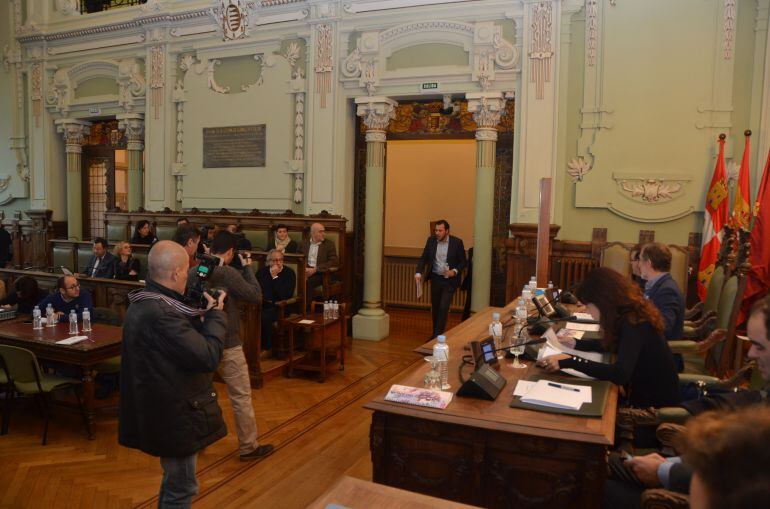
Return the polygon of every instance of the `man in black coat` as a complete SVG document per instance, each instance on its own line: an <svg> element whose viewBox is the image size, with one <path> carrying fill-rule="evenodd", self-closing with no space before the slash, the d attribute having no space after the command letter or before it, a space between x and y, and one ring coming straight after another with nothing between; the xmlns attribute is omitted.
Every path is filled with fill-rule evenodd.
<svg viewBox="0 0 770 509"><path fill-rule="evenodd" d="M284 266L284 255L279 249L270 249L267 256L267 265L259 269L256 276L262 289L263 299L262 303L261 332L262 352L269 352L272 348L272 340L274 335L273 326L278 319L279 309L274 303L294 297L296 282L296 274L292 269Z"/></svg>
<svg viewBox="0 0 770 509"><path fill-rule="evenodd" d="M159 497L159 507L190 507L192 497L198 492L195 468L198 451L224 437L227 431L212 383L212 374L220 364L228 321L224 312L224 291L217 301L206 294L209 306L206 310L193 308L184 296L188 269L188 256L182 247L171 241L160 241L153 246L148 257L148 275L146 288L129 293L130 302L123 328L119 421L119 444L159 457L164 472Z"/></svg>
<svg viewBox="0 0 770 509"><path fill-rule="evenodd" d="M90 259L83 274L89 277L94 277L111 279L114 277L117 257L108 251L108 243L104 238L98 237L93 240L93 255Z"/></svg>
<svg viewBox="0 0 770 509"><path fill-rule="evenodd" d="M671 252L665 244L657 243L649 243L642 247L639 260L639 268L642 277L645 281L644 296L654 304L661 313L664 321L664 335L667 340L681 339L684 323L685 304L684 298L677 284L669 273L671 266Z"/></svg>
<svg viewBox="0 0 770 509"><path fill-rule="evenodd" d="M423 280L423 274L426 274L425 279L431 281L431 297L433 330L432 338L444 333L451 301L453 294L460 284L460 274L466 265L466 254L462 240L449 234L449 223L442 219L435 223L434 235L428 238L421 257L416 268L415 279L419 285Z"/></svg>

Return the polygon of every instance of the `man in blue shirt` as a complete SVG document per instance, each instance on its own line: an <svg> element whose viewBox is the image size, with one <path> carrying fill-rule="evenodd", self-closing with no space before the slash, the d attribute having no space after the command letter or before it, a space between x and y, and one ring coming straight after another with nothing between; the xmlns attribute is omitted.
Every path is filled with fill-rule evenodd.
<svg viewBox="0 0 770 509"><path fill-rule="evenodd" d="M74 309L78 317L78 320L82 320L82 313L83 309L93 310L93 302L91 294L85 289L81 289L78 281L73 275L66 275L59 278L57 281L58 290L49 295L41 301L38 305L43 314L47 306L50 302L55 312L59 322L66 322L69 318L70 311Z"/></svg>

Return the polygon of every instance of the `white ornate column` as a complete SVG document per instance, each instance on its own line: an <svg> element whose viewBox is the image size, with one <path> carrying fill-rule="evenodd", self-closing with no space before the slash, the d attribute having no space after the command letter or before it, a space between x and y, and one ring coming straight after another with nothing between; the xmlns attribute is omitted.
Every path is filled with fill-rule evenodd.
<svg viewBox="0 0 770 509"><path fill-rule="evenodd" d="M364 277L363 306L353 318L353 336L358 339L379 340L389 336L389 317L382 308L382 275L383 253L386 131L390 121L395 115L396 102L386 97L356 97L357 115L361 117L367 128L366 137L367 147L364 258Z"/></svg>
<svg viewBox="0 0 770 509"><path fill-rule="evenodd" d="M516 209L511 211L511 221L536 223L538 219L540 178L549 177L556 181L556 150L558 139L558 96L560 25L562 5L562 0L524 0L523 17L514 19L518 32L522 33L523 50L521 88L516 98L521 121L518 133L518 160L514 162L518 170L513 174L518 176L517 195L514 201Z"/></svg>
<svg viewBox="0 0 770 509"><path fill-rule="evenodd" d="M472 113L477 126L475 138L477 150L476 167L476 193L475 198L473 276L472 280L471 311L478 311L489 306L492 268L494 197L495 158L498 133L497 129L506 101L502 92L467 93L468 111Z"/></svg>
<svg viewBox="0 0 770 509"><path fill-rule="evenodd" d="M65 149L67 157L67 177L66 181L68 238L72 240L83 240L82 201L82 173L81 169L82 159L82 145L85 137L89 135L91 122L77 119L68 118L56 120L57 131L62 134L66 145Z"/></svg>
<svg viewBox="0 0 770 509"><path fill-rule="evenodd" d="M133 211L137 210L144 205L143 180L144 123L144 114L138 113L129 113L116 116L120 129L125 130L127 139L127 163L128 169L127 202L128 210Z"/></svg>

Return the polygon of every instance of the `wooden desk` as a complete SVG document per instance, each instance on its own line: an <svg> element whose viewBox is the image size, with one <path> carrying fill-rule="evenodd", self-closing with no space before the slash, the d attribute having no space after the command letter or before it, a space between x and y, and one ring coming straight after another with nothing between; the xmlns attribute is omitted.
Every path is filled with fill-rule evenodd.
<svg viewBox="0 0 770 509"><path fill-rule="evenodd" d="M75 366L79 369L84 383L83 390L84 404L90 429L93 429L93 421L95 409L94 388L94 375L93 366L102 361L121 354L122 328L103 324L93 324L93 330L89 332L80 332L79 335L87 335L93 341L85 341L72 345L62 345L55 342L70 337L68 323L60 323L53 327L45 327L40 330L33 330L32 324L19 321L0 322L0 343L28 349L36 354L37 358Z"/></svg>
<svg viewBox="0 0 770 509"><path fill-rule="evenodd" d="M340 364L340 371L344 370L344 361L346 330L346 309L344 304L340 304L340 317L332 319L325 319L322 313L298 316L284 321L287 326L289 334L288 377L293 376L293 369L315 371L319 373L319 382L325 382L327 363L327 350L338 350L337 357ZM312 333L311 344L306 345L307 354L301 363L294 362L295 346L295 331L308 330ZM338 330L339 344L334 346L327 345L328 331L335 326ZM314 364L311 360L315 352L319 353L318 364ZM300 323L306 320L312 320L312 323Z"/></svg>
<svg viewBox="0 0 770 509"><path fill-rule="evenodd" d="M613 443L618 390L613 386L602 418L585 418L509 408L517 379L543 371L530 364L528 369L514 370L505 359L500 372L509 381L497 399L493 402L456 397L444 411L384 401L385 392L365 406L373 411L370 442L375 482L460 502L489 507L595 508L600 506L606 472L606 450ZM449 380L453 393L460 387L458 368L466 342L486 332L494 308L488 308L446 333L450 351ZM429 367L422 362L395 383L410 386L422 386L424 376ZM467 377L471 368L466 366L463 375Z"/></svg>
<svg viewBox="0 0 770 509"><path fill-rule="evenodd" d="M330 504L335 504L352 509L367 509L371 508L384 509L434 509L438 507L445 509L472 509L473 506L441 500L436 498L394 488L347 476L343 476L330 489L309 505L307 509L324 509Z"/></svg>

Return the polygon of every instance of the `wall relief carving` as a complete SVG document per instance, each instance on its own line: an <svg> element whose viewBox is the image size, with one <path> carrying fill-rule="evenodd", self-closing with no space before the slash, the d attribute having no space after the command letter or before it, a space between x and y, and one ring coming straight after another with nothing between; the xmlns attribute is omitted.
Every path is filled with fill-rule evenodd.
<svg viewBox="0 0 770 509"><path fill-rule="evenodd" d="M684 187L691 179L685 176L678 177L674 176L655 176L643 177L613 174L613 178L624 195L635 201L648 204L663 203L673 200L678 197Z"/></svg>

